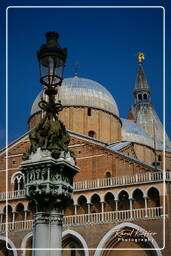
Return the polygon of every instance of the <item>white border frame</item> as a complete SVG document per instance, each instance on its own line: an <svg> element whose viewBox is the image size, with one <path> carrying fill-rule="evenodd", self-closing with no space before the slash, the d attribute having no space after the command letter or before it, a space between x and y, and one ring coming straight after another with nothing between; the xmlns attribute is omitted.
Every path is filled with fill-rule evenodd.
<svg viewBox="0 0 171 256"><path fill-rule="evenodd" d="M62 232L62 238L63 238L68 235L70 235L78 239L82 245L84 247L80 249L85 253L85 256L89 256L89 249L85 240L79 233L73 230L68 229ZM79 248L74 248L75 251L75 249L80 250ZM63 250L67 249L65 248L61 249ZM69 250L72 250L70 247Z"/></svg>
<svg viewBox="0 0 171 256"><path fill-rule="evenodd" d="M17 249L12 241L8 238L0 235L0 240L5 241L7 245L7 243L12 247L10 249L6 246L7 249L12 250L14 255L14 256L18 256Z"/></svg>
<svg viewBox="0 0 171 256"><path fill-rule="evenodd" d="M28 239L32 237L33 237L33 232L32 231L28 233L23 237L23 238L21 242L21 251L24 251L22 254L22 256L25 256L25 253L26 249L25 251L26 248L25 247Z"/></svg>
<svg viewBox="0 0 171 256"><path fill-rule="evenodd" d="M69 8L92 8L96 9L101 8L106 8L104 9L111 8L122 9L129 8L138 9L142 8L157 9L162 9L163 11L163 160L164 158L163 165L163 187L164 195L165 195L165 182L166 178L165 169L165 120L165 8L162 6L8 6L6 9L6 192L8 192L8 11L9 9L18 8L49 8L64 8L62 9ZM154 251L159 250L163 250L165 247L165 196L164 196L163 203L163 212L164 217L163 218L163 247L158 249L154 248L147 248L137 249L136 247L136 250L150 250ZM58 248L54 249L45 248L39 249L38 249L35 248L34 250L62 250ZM6 223L6 238L8 239L8 224ZM6 209L6 221L7 223L8 219L7 212L7 207ZM133 250L133 248L124 248L124 250ZM99 250L95 248L90 248L87 250ZM102 248L104 249L99 249L100 250L110 250L107 248ZM6 206L8 203L8 199L6 196ZM12 248L8 248L8 244L6 241L6 245L9 250ZM16 250L24 250L20 248L16 248ZM114 249L109 249L112 250L119 250L119 248L116 249L112 248ZM25 248L25 250L29 250L27 249ZM65 249L63 250L67 250L69 249Z"/></svg>

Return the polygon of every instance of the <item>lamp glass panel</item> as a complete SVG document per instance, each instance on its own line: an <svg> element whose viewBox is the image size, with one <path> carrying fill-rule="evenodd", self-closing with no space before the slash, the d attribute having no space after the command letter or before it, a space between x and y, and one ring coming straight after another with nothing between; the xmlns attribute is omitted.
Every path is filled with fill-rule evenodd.
<svg viewBox="0 0 171 256"><path fill-rule="evenodd" d="M62 81L64 66L64 61L61 59L57 57L52 56L48 56L40 59L40 71L41 81L42 83L47 85L48 86L54 86L60 84L61 80Z"/></svg>

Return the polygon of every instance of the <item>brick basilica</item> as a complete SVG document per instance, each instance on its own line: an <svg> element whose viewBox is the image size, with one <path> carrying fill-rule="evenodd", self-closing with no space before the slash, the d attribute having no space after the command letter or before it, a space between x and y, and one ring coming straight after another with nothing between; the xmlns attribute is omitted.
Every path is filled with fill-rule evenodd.
<svg viewBox="0 0 171 256"><path fill-rule="evenodd" d="M170 218L171 202L170 191L171 173L171 143L166 133L163 134L163 127L152 105L150 88L144 72L142 63L140 61L133 91L134 102L128 113L128 119L120 118L118 107L113 97L107 89L99 83L89 79L81 78L76 75L72 78L65 78L59 91L59 98L64 108L60 115L60 119L65 125L70 135L70 148L74 151L80 172L74 179L74 191L72 199L64 212L63 236L63 248L69 248L63 251L63 256L123 256L127 255L136 256L171 256L171 222ZM13 142L8 147L8 159L6 155L6 149L0 150L0 255L21 256L30 256L33 252L28 249L32 247L32 221L31 206L24 196L24 180L20 168L23 154L29 146L29 140L28 133L25 134ZM41 98L47 99L42 90L33 103L28 123L30 130L37 124L44 114L37 104ZM10 250L6 250L6 227L8 231L7 242ZM6 176L9 190L6 193ZM8 223L6 217L6 210L8 214ZM165 137L165 143L163 146L163 137ZM165 144L165 152L162 151ZM166 179L164 185L162 179Z"/></svg>

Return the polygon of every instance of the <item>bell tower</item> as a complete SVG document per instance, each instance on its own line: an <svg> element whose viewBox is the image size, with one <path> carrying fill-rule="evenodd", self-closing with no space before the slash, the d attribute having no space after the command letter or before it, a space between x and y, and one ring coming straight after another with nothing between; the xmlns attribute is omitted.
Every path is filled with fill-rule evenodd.
<svg viewBox="0 0 171 256"><path fill-rule="evenodd" d="M154 108L151 99L151 91L149 87L148 83L143 67L142 63L144 59L144 52L143 54L142 52L137 54L138 60L138 70L135 82L135 86L133 91L134 99L134 103L129 111L128 116L128 120L132 120L143 128L144 128L145 132L155 141L154 146L154 148L162 148L163 146L163 134L165 134L165 141L166 145L170 146L170 141L167 135L163 130L163 126Z"/></svg>

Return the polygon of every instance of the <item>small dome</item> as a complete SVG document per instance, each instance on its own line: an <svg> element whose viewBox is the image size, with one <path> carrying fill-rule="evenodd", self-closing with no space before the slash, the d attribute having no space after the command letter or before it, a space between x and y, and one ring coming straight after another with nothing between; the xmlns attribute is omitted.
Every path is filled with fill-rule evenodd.
<svg viewBox="0 0 171 256"><path fill-rule="evenodd" d="M134 121L122 118L121 117L122 125L122 140L133 142L141 143L149 146L154 147L154 143L151 137L147 134L143 128L134 122Z"/></svg>
<svg viewBox="0 0 171 256"><path fill-rule="evenodd" d="M85 106L100 109L108 112L113 114L119 117L119 113L118 108L115 101L113 97L107 89L97 82L89 79L81 78L80 78L76 76L72 78L67 78L63 80L62 85L59 90L59 99L60 99L63 106ZM31 114L32 115L40 110L38 103L40 100L42 93L43 92L40 92L32 105Z"/></svg>
<svg viewBox="0 0 171 256"><path fill-rule="evenodd" d="M151 146L153 149L154 147L154 138L148 134L146 132L144 128L138 124L131 120L126 120L128 119L121 118L122 124L122 140L126 141L135 142L149 146ZM163 142L158 140L156 140L156 149L161 150L163 150ZM171 143L166 143L165 146L166 151L171 152Z"/></svg>

